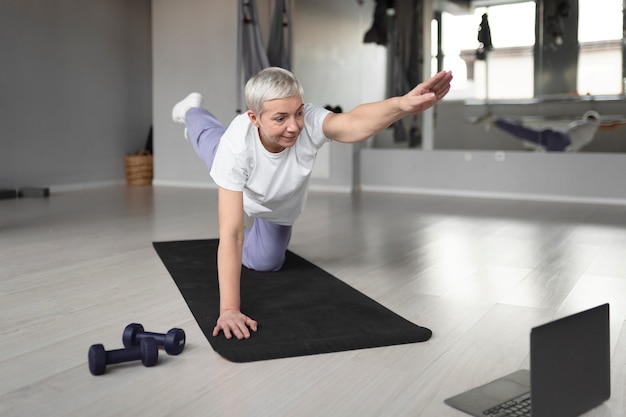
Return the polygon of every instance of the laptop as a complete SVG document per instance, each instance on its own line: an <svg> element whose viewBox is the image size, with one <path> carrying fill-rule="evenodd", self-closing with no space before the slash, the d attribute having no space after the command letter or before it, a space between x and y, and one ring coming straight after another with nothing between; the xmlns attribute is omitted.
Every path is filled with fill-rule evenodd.
<svg viewBox="0 0 626 417"><path fill-rule="evenodd" d="M609 305L608 303L551 322L532 329L530 337L530 370L520 370L445 400L448 405L476 417L530 416L535 417L571 417L578 416L599 405L610 397L610 350Z"/></svg>

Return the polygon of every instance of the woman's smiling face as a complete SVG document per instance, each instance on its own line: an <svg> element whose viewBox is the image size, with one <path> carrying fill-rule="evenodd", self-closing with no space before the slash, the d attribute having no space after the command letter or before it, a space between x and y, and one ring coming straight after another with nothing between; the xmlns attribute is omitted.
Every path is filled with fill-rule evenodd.
<svg viewBox="0 0 626 417"><path fill-rule="evenodd" d="M260 117L249 110L248 115L251 121L258 129L262 144L270 152L277 153L294 145L304 125L304 105L300 96L272 100L264 102L264 110Z"/></svg>

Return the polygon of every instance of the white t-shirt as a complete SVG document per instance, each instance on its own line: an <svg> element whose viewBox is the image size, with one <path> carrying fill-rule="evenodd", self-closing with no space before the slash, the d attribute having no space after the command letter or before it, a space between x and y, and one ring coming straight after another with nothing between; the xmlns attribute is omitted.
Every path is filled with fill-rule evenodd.
<svg viewBox="0 0 626 417"><path fill-rule="evenodd" d="M592 142L597 131L600 123L599 119L591 119L588 118L571 122L567 130L568 135L571 142L566 151L578 151L591 142Z"/></svg>
<svg viewBox="0 0 626 417"><path fill-rule="evenodd" d="M257 217L282 225L292 225L301 213L305 205L310 177L318 150L328 141L322 130L323 121L330 111L310 104L304 104L304 127L294 145L278 153L272 153L266 150L261 142L257 128L251 122L245 113L236 117L223 135L217 150L210 174L218 186L230 190L243 192L244 213L250 217Z"/></svg>

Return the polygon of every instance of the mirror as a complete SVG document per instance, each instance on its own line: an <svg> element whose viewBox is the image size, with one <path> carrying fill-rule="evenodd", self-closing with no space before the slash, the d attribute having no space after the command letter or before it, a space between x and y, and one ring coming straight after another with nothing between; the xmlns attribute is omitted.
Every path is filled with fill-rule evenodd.
<svg viewBox="0 0 626 417"><path fill-rule="evenodd" d="M433 149L450 150L499 150L533 152L626 152L626 110L624 100L626 66L624 34L624 0L477 0L472 2L450 1L435 1L434 19L431 28L423 28L431 38L431 73L443 68L452 70L455 76L453 90L437 107L435 116ZM422 120L404 120L404 129L389 129L373 140L372 147L422 148L418 133ZM402 21L396 21L398 15L407 16L403 13L388 14L390 31L400 29L399 40L415 35L403 32ZM403 43L393 42L388 58L387 78L394 73L394 46Z"/></svg>

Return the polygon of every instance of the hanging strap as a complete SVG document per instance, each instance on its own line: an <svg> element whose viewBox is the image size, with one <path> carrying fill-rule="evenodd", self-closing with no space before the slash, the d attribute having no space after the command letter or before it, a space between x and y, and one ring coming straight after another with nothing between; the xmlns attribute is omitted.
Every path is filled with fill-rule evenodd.
<svg viewBox="0 0 626 417"><path fill-rule="evenodd" d="M289 0L276 0L273 15L267 53L269 60L271 66L278 66L290 70L291 68L291 41L292 37L291 24L290 4Z"/></svg>
<svg viewBox="0 0 626 417"><path fill-rule="evenodd" d="M237 46L236 69L236 90L237 104L236 113L241 115L242 111L242 49L243 51L242 42L243 6L243 0L239 0L238 3L238 13L237 20L238 24L237 31Z"/></svg>
<svg viewBox="0 0 626 417"><path fill-rule="evenodd" d="M263 69L273 65L289 69L291 65L291 29L289 0L276 0L272 22L269 46L267 52L264 46L260 29L256 0L238 0L238 18L236 73L237 108L236 112L240 115L243 111L243 99L242 88L247 80ZM269 57L270 53L272 57L271 65Z"/></svg>

